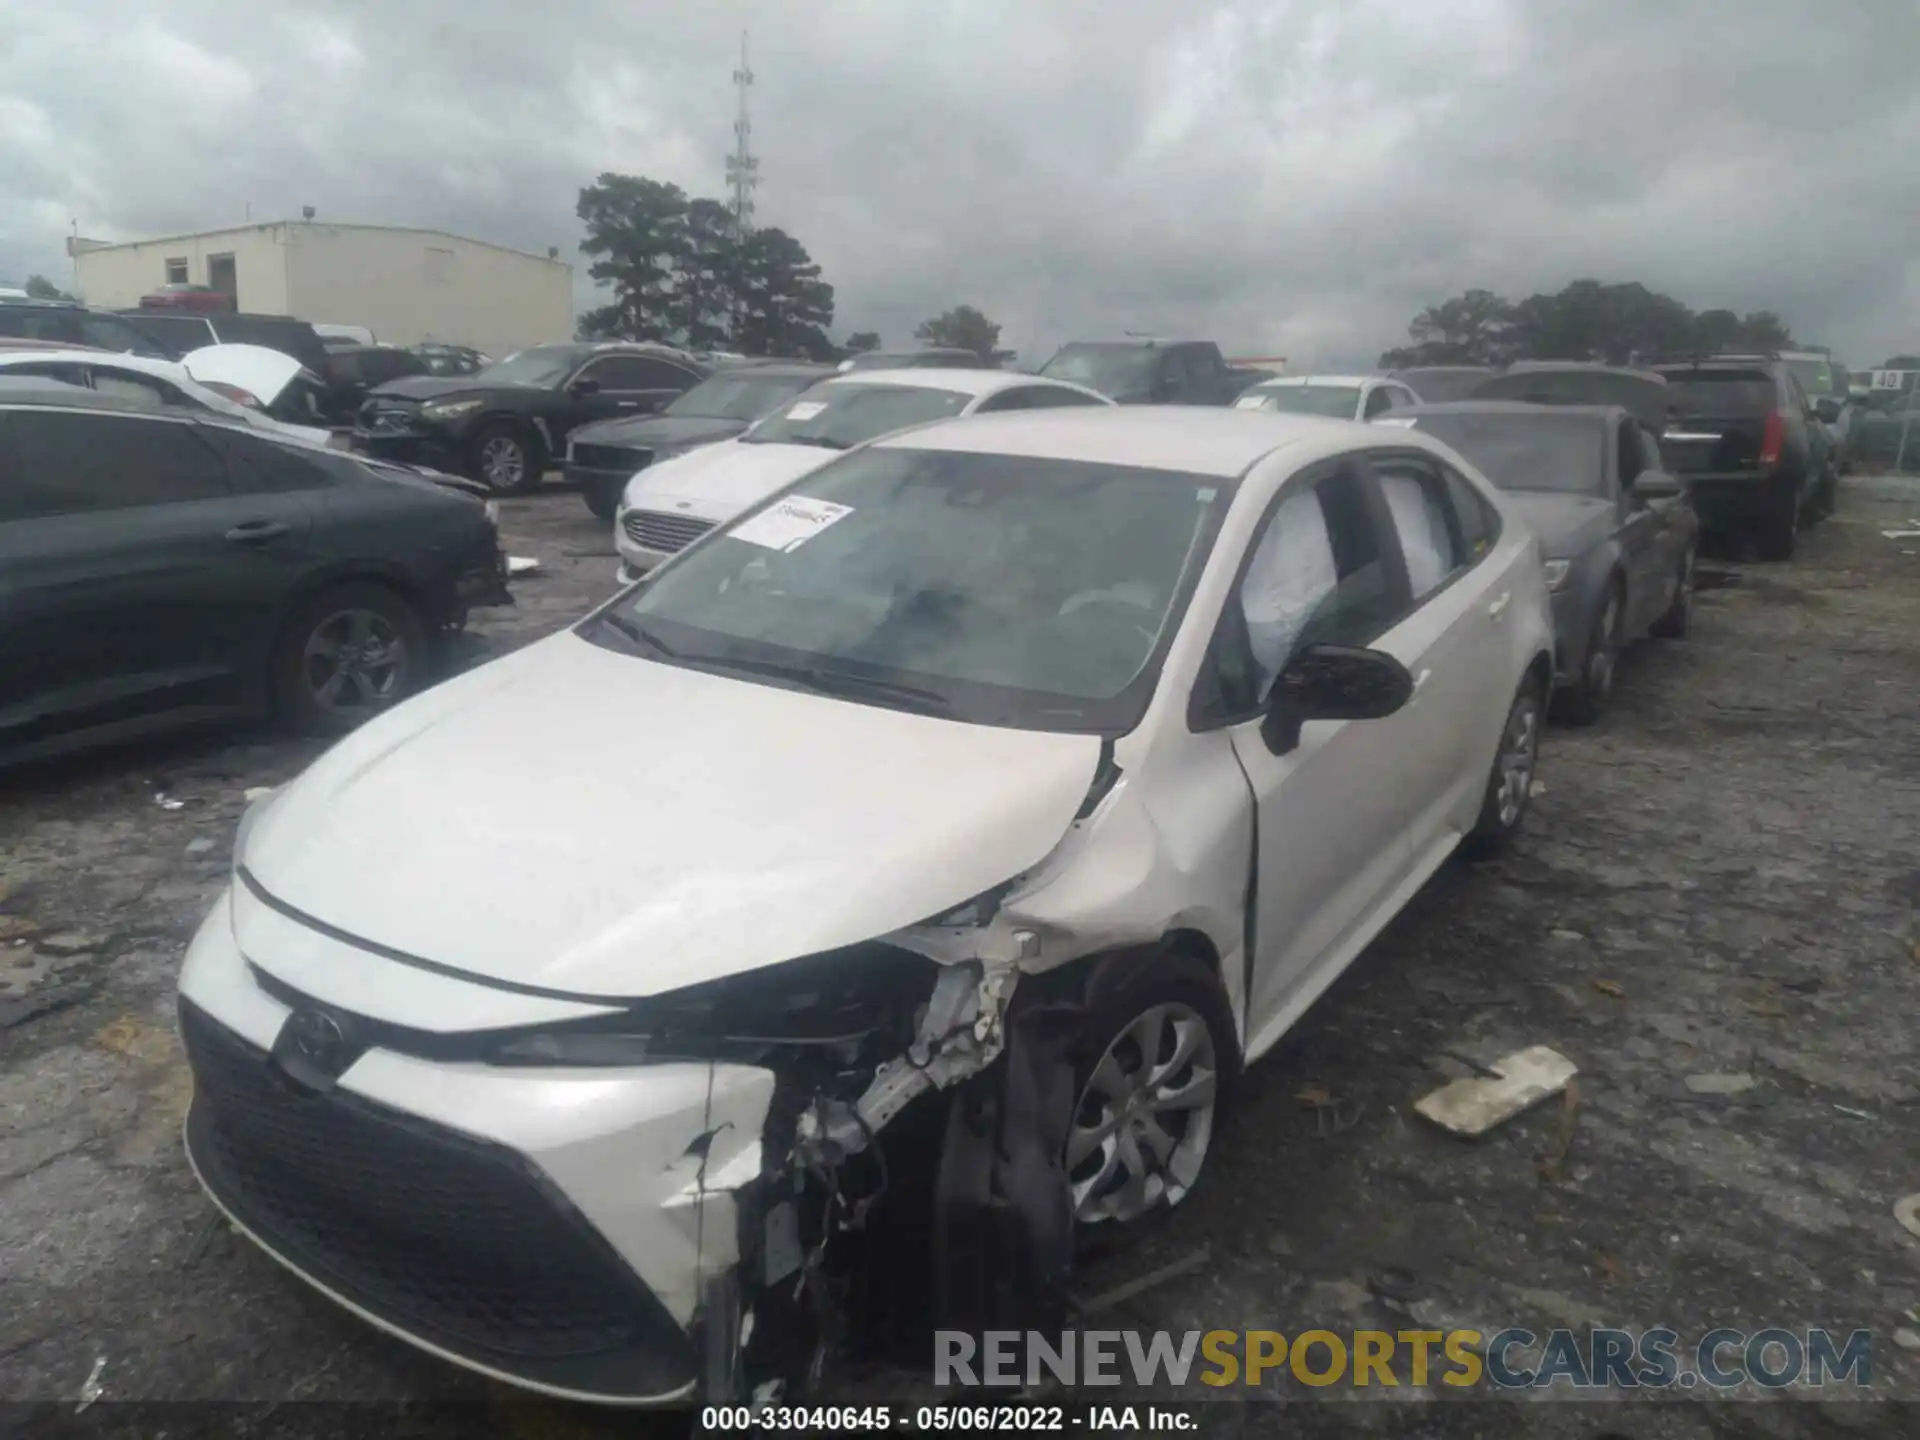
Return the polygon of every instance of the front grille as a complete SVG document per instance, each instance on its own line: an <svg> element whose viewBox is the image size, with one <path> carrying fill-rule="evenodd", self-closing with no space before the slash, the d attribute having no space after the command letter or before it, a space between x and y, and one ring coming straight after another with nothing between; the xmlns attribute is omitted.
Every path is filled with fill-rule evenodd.
<svg viewBox="0 0 1920 1440"><path fill-rule="evenodd" d="M685 547L714 527L714 521L695 517L655 511L635 510L626 513L622 522L625 535L637 545L654 552L673 553Z"/></svg>
<svg viewBox="0 0 1920 1440"><path fill-rule="evenodd" d="M533 1165L509 1150L337 1090L316 1094L289 1081L267 1055L182 999L179 1026L196 1082L187 1135L196 1165L208 1186L245 1226L299 1269L362 1308L442 1348L512 1374L596 1393L642 1396L677 1390L693 1372L689 1342L664 1308Z"/></svg>
<svg viewBox="0 0 1920 1440"><path fill-rule="evenodd" d="M411 429L418 408L411 405L396 405L389 403L371 402L362 407L360 418L364 428L371 431L403 432Z"/></svg>
<svg viewBox="0 0 1920 1440"><path fill-rule="evenodd" d="M652 458L651 450L592 445L574 444L569 457L571 463L587 468L634 473L646 467Z"/></svg>

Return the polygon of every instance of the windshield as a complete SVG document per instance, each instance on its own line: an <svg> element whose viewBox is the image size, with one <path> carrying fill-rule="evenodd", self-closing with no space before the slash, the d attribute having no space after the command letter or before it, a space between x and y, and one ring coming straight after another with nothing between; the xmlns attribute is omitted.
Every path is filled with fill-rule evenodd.
<svg viewBox="0 0 1920 1440"><path fill-rule="evenodd" d="M1144 392L1151 387L1155 364L1161 352L1142 346L1069 346L1060 350L1039 372L1042 376L1084 385L1109 396Z"/></svg>
<svg viewBox="0 0 1920 1440"><path fill-rule="evenodd" d="M1397 375L1426 403L1444 403L1463 400L1473 394L1477 386L1495 372L1478 368L1411 369Z"/></svg>
<svg viewBox="0 0 1920 1440"><path fill-rule="evenodd" d="M1351 419L1357 417L1360 393L1359 387L1315 385L1291 385L1268 388L1257 387L1245 393L1237 403L1239 408L1259 408L1282 413L1302 414Z"/></svg>
<svg viewBox="0 0 1920 1440"><path fill-rule="evenodd" d="M916 386L854 383L836 381L814 387L781 412L773 415L742 437L743 443L778 443L808 445L843 450L906 427L959 414L975 397L962 392Z"/></svg>
<svg viewBox="0 0 1920 1440"><path fill-rule="evenodd" d="M749 374L717 374L695 386L666 407L662 413L667 416L728 419L751 422L814 383L816 376L770 376Z"/></svg>
<svg viewBox="0 0 1920 1440"><path fill-rule="evenodd" d="M1509 414L1421 415L1416 422L1419 429L1457 451L1504 491L1604 494L1605 425L1589 417L1544 412L1540 414Z"/></svg>
<svg viewBox="0 0 1920 1440"><path fill-rule="evenodd" d="M575 348L560 346L536 346L510 355L479 372L478 378L490 383L548 386L555 384L569 374L582 358L581 352Z"/></svg>
<svg viewBox="0 0 1920 1440"><path fill-rule="evenodd" d="M1106 464L905 448L865 450L817 470L792 489L684 552L584 626L588 639L638 654L981 723L1031 729L1118 734L1136 725L1231 495L1232 484L1216 478Z"/></svg>
<svg viewBox="0 0 1920 1440"><path fill-rule="evenodd" d="M1670 409L1681 419L1692 416L1729 418L1760 417L1775 409L1779 400L1774 379L1764 371L1746 370L1692 371L1667 372Z"/></svg>
<svg viewBox="0 0 1920 1440"><path fill-rule="evenodd" d="M1831 364L1827 360L1812 359L1798 359L1785 362L1789 370L1810 398L1816 399L1830 396L1836 392Z"/></svg>

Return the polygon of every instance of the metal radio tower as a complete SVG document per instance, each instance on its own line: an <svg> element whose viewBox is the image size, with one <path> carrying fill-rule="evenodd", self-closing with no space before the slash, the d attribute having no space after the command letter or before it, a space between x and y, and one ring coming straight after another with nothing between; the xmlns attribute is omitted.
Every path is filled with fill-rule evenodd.
<svg viewBox="0 0 1920 1440"><path fill-rule="evenodd" d="M748 34L743 30L740 65L733 73L733 82L738 93L738 110L734 127L736 142L734 151L726 160L726 173L732 194L730 209L738 232L742 237L752 231L754 208L753 192L759 182L757 158L752 154L748 96L754 77L748 63Z"/></svg>

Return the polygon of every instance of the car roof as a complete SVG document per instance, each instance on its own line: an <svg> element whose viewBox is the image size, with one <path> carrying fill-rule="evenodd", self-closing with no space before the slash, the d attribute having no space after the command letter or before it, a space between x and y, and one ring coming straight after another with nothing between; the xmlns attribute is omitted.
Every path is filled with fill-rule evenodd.
<svg viewBox="0 0 1920 1440"><path fill-rule="evenodd" d="M0 305L24 307L67 309L80 309L87 308L78 301L36 297L22 293L17 295L0 294Z"/></svg>
<svg viewBox="0 0 1920 1440"><path fill-rule="evenodd" d="M1664 384L1664 376L1652 368L1613 365L1597 362L1553 360L1517 360L1508 367L1504 374L1538 374L1585 373L1629 376Z"/></svg>
<svg viewBox="0 0 1920 1440"><path fill-rule="evenodd" d="M954 368L880 369L835 373L827 383L838 385L889 385L950 391L983 397L1011 387L1036 385L1071 389L1093 394L1084 387L1021 372L992 369Z"/></svg>
<svg viewBox="0 0 1920 1440"><path fill-rule="evenodd" d="M1614 405L1573 404L1547 404L1525 401L1503 400L1471 400L1426 403L1393 411L1394 418L1436 415L1504 415L1537 417L1543 415L1569 415L1597 420L1633 419L1627 409Z"/></svg>
<svg viewBox="0 0 1920 1440"><path fill-rule="evenodd" d="M1344 420L1218 407L1108 405L994 413L936 421L872 442L876 447L942 450L1082 461L1232 478L1241 476L1266 457L1282 449L1298 449L1300 464L1363 446L1400 443L1392 433Z"/></svg>
<svg viewBox="0 0 1920 1440"><path fill-rule="evenodd" d="M748 360L744 362L722 362L708 378L735 377L743 373L750 373L754 376L771 376L775 378L824 378L839 375L834 366L794 362ZM863 373L860 378L864 379L868 376Z"/></svg>
<svg viewBox="0 0 1920 1440"><path fill-rule="evenodd" d="M32 349L0 348L0 370L19 365L45 362L73 364L83 360L92 365L113 366L170 380L180 380L185 374L184 368L179 362L82 347L63 347L47 342L36 342Z"/></svg>
<svg viewBox="0 0 1920 1440"><path fill-rule="evenodd" d="M69 342L54 341L42 339L0 336L0 355L9 355L19 352L29 352L48 355L60 351L60 358L70 360L77 354L113 355L118 353L98 347Z"/></svg>
<svg viewBox="0 0 1920 1440"><path fill-rule="evenodd" d="M1356 387L1386 379L1379 375L1314 374L1302 376L1277 376L1257 383L1248 389L1254 390L1315 385L1332 385Z"/></svg>

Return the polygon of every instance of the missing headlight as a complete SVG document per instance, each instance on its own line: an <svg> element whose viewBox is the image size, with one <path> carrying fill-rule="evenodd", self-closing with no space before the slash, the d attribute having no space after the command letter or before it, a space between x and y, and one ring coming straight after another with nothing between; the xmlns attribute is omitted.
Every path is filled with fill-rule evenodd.
<svg viewBox="0 0 1920 1440"><path fill-rule="evenodd" d="M810 956L649 997L618 1013L502 1038L488 1058L501 1065L626 1065L678 1059L760 1061L773 1051L809 1051L827 1065L856 1065L869 1050L884 1058L910 1045L940 970L934 962L904 949L875 943Z"/></svg>

